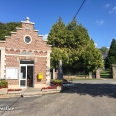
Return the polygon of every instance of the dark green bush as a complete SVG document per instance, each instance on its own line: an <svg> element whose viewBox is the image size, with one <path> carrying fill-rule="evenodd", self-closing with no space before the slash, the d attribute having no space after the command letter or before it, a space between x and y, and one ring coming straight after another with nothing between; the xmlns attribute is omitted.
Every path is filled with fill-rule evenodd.
<svg viewBox="0 0 116 116"><path fill-rule="evenodd" d="M3 88L8 86L8 84L7 80L1 80L0 83L0 87L2 87Z"/></svg>
<svg viewBox="0 0 116 116"><path fill-rule="evenodd" d="M56 79L51 81L51 82L55 84L62 84L62 80Z"/></svg>

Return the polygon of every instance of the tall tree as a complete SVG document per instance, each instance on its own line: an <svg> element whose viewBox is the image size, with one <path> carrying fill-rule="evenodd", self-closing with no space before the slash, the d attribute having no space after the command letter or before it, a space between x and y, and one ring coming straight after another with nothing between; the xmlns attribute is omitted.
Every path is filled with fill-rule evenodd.
<svg viewBox="0 0 116 116"><path fill-rule="evenodd" d="M59 48L63 47L65 40L64 41L65 37L65 25L63 21L62 22L62 18L59 18L57 22L53 25L48 36L48 41L49 39L48 44L50 44L54 46Z"/></svg>
<svg viewBox="0 0 116 116"><path fill-rule="evenodd" d="M113 64L116 64L116 40L114 39L112 39L112 40L108 54L107 59L106 57L105 68L111 68L112 63Z"/></svg>
<svg viewBox="0 0 116 116"><path fill-rule="evenodd" d="M67 25L66 26L60 17L57 22L53 25L48 36L48 44L54 45L54 47L52 49L51 59L51 63L52 67L57 67L58 61L59 60L63 60L63 67L65 71L69 69L71 69L74 71L78 71L86 69L88 71L92 71L97 68L102 66L102 57L100 52L97 48L96 50L93 40L91 40L87 31L85 27L83 27L83 25L76 22L78 21L74 20Z"/></svg>
<svg viewBox="0 0 116 116"><path fill-rule="evenodd" d="M101 49L100 47L100 51L103 53L108 54L109 49L106 47L102 47Z"/></svg>
<svg viewBox="0 0 116 116"><path fill-rule="evenodd" d="M87 72L92 71L94 71L98 68L103 67L103 62L101 61L103 61L101 52L96 48L93 40L90 40L89 43L85 49L86 50L82 53L82 57L79 59L83 59L83 67L84 65Z"/></svg>

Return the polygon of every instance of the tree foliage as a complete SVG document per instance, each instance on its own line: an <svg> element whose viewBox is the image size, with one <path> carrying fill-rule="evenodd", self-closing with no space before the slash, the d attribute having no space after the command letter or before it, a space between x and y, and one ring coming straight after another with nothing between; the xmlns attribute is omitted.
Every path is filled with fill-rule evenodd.
<svg viewBox="0 0 116 116"><path fill-rule="evenodd" d="M10 32L13 31L15 32L16 31L16 27L21 27L21 23L17 22L13 22L5 23L0 22L0 40L5 40L5 36L11 35L10 34Z"/></svg>
<svg viewBox="0 0 116 116"><path fill-rule="evenodd" d="M112 63L113 64L116 64L116 40L114 39L112 39L112 40L108 54L107 59L106 57L105 68L111 68Z"/></svg>
<svg viewBox="0 0 116 116"><path fill-rule="evenodd" d="M84 28L82 24L77 23L77 21L75 20L66 25L64 23L62 19L60 17L57 22L53 25L51 29L47 39L48 39L48 44L49 44L53 45L52 49L51 58L51 66L57 68L58 66L58 61L61 60L63 61L63 67L64 71L68 70L69 69L73 70L78 71L86 70L87 72L92 71L98 68L103 66L102 57L100 50L98 50L95 46L94 41L90 39L89 35L85 27Z"/></svg>
<svg viewBox="0 0 116 116"><path fill-rule="evenodd" d="M106 47L102 47L101 49L100 47L100 51L103 53L108 54L109 49Z"/></svg>

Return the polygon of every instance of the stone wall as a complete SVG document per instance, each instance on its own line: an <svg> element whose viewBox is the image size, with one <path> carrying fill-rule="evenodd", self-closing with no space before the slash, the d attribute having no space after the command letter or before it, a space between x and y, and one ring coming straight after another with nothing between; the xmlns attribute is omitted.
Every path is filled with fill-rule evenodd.
<svg viewBox="0 0 116 116"><path fill-rule="evenodd" d="M100 79L100 69L97 69L96 72L96 78L99 79Z"/></svg>
<svg viewBox="0 0 116 116"><path fill-rule="evenodd" d="M116 79L116 65L112 65L113 77L113 79Z"/></svg>
<svg viewBox="0 0 116 116"><path fill-rule="evenodd" d="M71 79L75 78L76 79L80 79L89 78L89 76L85 76L87 77L83 76L82 77L76 76L71 75L73 76L68 76L64 75L63 78L67 79Z"/></svg>

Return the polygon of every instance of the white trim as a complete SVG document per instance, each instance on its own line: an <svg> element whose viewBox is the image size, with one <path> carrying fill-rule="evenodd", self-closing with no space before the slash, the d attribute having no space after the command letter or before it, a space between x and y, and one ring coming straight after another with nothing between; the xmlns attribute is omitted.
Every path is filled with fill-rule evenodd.
<svg viewBox="0 0 116 116"><path fill-rule="evenodd" d="M29 66L34 66L34 64L20 64L20 66L26 66L24 65ZM27 61L29 60L24 60Z"/></svg>
<svg viewBox="0 0 116 116"><path fill-rule="evenodd" d="M25 35L24 37L24 41L26 44L30 44L32 41L32 39L30 35ZM25 41L25 37L29 37L31 39L29 43L26 43Z"/></svg>
<svg viewBox="0 0 116 116"><path fill-rule="evenodd" d="M16 34L16 32L11 32L13 31L9 32L12 34Z"/></svg>
<svg viewBox="0 0 116 116"><path fill-rule="evenodd" d="M45 50L30 50L33 52L38 51L36 52L44 51L42 52L47 52L49 50L43 51ZM14 52L16 50L20 50L21 53L24 49L19 49L14 49ZM0 47L0 49L6 49L4 48L6 47ZM6 48L7 50L13 49L11 48ZM31 49L25 49L27 51L27 52ZM51 51L51 50L50 49L50 51Z"/></svg>
<svg viewBox="0 0 116 116"><path fill-rule="evenodd" d="M0 50L5 50L5 47L0 47Z"/></svg>
<svg viewBox="0 0 116 116"><path fill-rule="evenodd" d="M46 45L51 47L53 45Z"/></svg>
<svg viewBox="0 0 116 116"><path fill-rule="evenodd" d="M46 84L50 84L51 75L50 70L50 52L52 51L48 50L47 53L47 57L46 61L47 59L46 67L47 65L46 70L46 80L47 78Z"/></svg>
<svg viewBox="0 0 116 116"><path fill-rule="evenodd" d="M33 30L37 32L40 30Z"/></svg>
<svg viewBox="0 0 116 116"><path fill-rule="evenodd" d="M52 51L51 50L47 50L47 53L51 53Z"/></svg>
<svg viewBox="0 0 116 116"><path fill-rule="evenodd" d="M17 68L18 70L18 67L5 67L8 68Z"/></svg>
<svg viewBox="0 0 116 116"><path fill-rule="evenodd" d="M35 24L36 23L24 21L21 21L21 23L31 24Z"/></svg>
<svg viewBox="0 0 116 116"><path fill-rule="evenodd" d="M5 38L11 38L11 36L5 36Z"/></svg>
<svg viewBox="0 0 116 116"><path fill-rule="evenodd" d="M0 43L5 43L7 41L0 41Z"/></svg>
<svg viewBox="0 0 116 116"><path fill-rule="evenodd" d="M22 28L16 27L17 30L22 30Z"/></svg>
<svg viewBox="0 0 116 116"><path fill-rule="evenodd" d="M26 55L14 54L4 54L7 56L28 56L33 57L31 56L36 57L46 57L48 56L44 56L32 55Z"/></svg>
<svg viewBox="0 0 116 116"><path fill-rule="evenodd" d="M22 88L27 88L27 65L26 64L22 65L20 63L20 67L19 76L19 87ZM21 79L20 76L21 70L21 66L25 66L26 68L26 72L25 70L26 74L25 77L26 75L25 79ZM23 87L20 86L20 80L25 80L25 86Z"/></svg>
<svg viewBox="0 0 116 116"><path fill-rule="evenodd" d="M43 42L47 42L49 40L43 40Z"/></svg>
<svg viewBox="0 0 116 116"><path fill-rule="evenodd" d="M18 77L18 81L19 85L18 85L20 89L20 71L21 73L20 66L20 61L18 61L19 70L18 75L19 73Z"/></svg>
<svg viewBox="0 0 116 116"><path fill-rule="evenodd" d="M27 88L28 86L27 85L27 66L33 66L33 88L34 86L34 64L20 64L19 67L20 67L19 70L19 88ZM22 79L20 78L21 66L25 66L26 68L26 76L25 74L26 78L24 79ZM26 83L25 87L21 87L20 84L20 80L25 80L26 82Z"/></svg>
<svg viewBox="0 0 116 116"><path fill-rule="evenodd" d="M43 37L43 35L39 35L37 36Z"/></svg>
<svg viewBox="0 0 116 116"><path fill-rule="evenodd" d="M1 56L0 61L1 59L0 63L1 67L0 65L1 68L1 72L0 70L1 74L0 72L0 78L4 78L5 74L5 48L2 47L1 52Z"/></svg>

